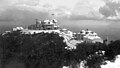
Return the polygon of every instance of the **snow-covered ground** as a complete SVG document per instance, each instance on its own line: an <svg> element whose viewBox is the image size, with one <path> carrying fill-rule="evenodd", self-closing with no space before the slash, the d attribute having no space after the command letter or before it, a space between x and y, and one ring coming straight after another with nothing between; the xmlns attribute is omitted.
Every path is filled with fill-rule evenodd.
<svg viewBox="0 0 120 68"><path fill-rule="evenodd" d="M101 65L101 68L120 68L120 55L118 55L117 57L116 55L116 60L114 62L106 61L104 61L108 64L105 65Z"/></svg>

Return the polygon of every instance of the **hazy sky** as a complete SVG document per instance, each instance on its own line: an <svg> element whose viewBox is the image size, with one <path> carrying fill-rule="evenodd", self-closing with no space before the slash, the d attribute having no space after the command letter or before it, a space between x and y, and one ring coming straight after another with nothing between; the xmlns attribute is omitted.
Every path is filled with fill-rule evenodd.
<svg viewBox="0 0 120 68"><path fill-rule="evenodd" d="M54 13L56 17L61 18L73 19L77 20L86 19L104 19L115 20L119 20L120 18L120 0L0 0L0 21L9 21L7 20L11 21L15 19L16 20L20 20L27 16L29 17L34 14L36 16L38 12L38 15L42 13L42 16L49 17L50 17L50 14Z"/></svg>

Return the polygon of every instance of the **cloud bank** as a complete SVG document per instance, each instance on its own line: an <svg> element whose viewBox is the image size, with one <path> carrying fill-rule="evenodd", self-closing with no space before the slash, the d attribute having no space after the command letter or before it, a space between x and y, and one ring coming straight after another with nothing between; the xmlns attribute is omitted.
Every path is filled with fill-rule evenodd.
<svg viewBox="0 0 120 68"><path fill-rule="evenodd" d="M103 16L104 14L104 18L105 17L108 19L115 20L120 19L120 1L118 0L109 0L107 1L108 0L104 1L107 3L102 7L99 9L100 12Z"/></svg>
<svg viewBox="0 0 120 68"><path fill-rule="evenodd" d="M73 20L97 20L101 19L100 20L104 19L111 20L119 20L120 18L120 1L118 0L0 0L0 22L23 22L21 23L31 22L29 23L33 22L32 20L36 18L40 18L41 20L46 19L48 19L52 17L51 14L54 14L54 17L59 18Z"/></svg>

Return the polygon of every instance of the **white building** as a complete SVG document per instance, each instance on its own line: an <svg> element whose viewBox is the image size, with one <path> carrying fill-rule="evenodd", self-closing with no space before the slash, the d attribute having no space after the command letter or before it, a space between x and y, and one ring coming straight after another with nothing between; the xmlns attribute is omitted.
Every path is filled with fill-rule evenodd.
<svg viewBox="0 0 120 68"><path fill-rule="evenodd" d="M57 20L55 19L51 20L47 20L39 21L36 19L36 24L30 25L29 24L28 29L33 30L55 30L59 29L59 26L57 24Z"/></svg>
<svg viewBox="0 0 120 68"><path fill-rule="evenodd" d="M98 36L98 34L92 31L87 29L88 30L83 30L80 32L83 36L83 37L85 40L90 39L88 40L94 43L99 42L103 43L103 42L102 38Z"/></svg>
<svg viewBox="0 0 120 68"><path fill-rule="evenodd" d="M21 30L25 29L22 27L15 27L17 28L13 28L13 31Z"/></svg>

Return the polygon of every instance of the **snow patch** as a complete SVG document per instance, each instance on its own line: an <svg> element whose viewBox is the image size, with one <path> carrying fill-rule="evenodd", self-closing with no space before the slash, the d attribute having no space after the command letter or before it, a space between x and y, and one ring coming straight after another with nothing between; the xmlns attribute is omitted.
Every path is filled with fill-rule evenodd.
<svg viewBox="0 0 120 68"><path fill-rule="evenodd" d="M101 65L101 68L120 68L120 55L118 55L117 57L116 55L116 59L115 62L105 61L107 64L105 65Z"/></svg>

